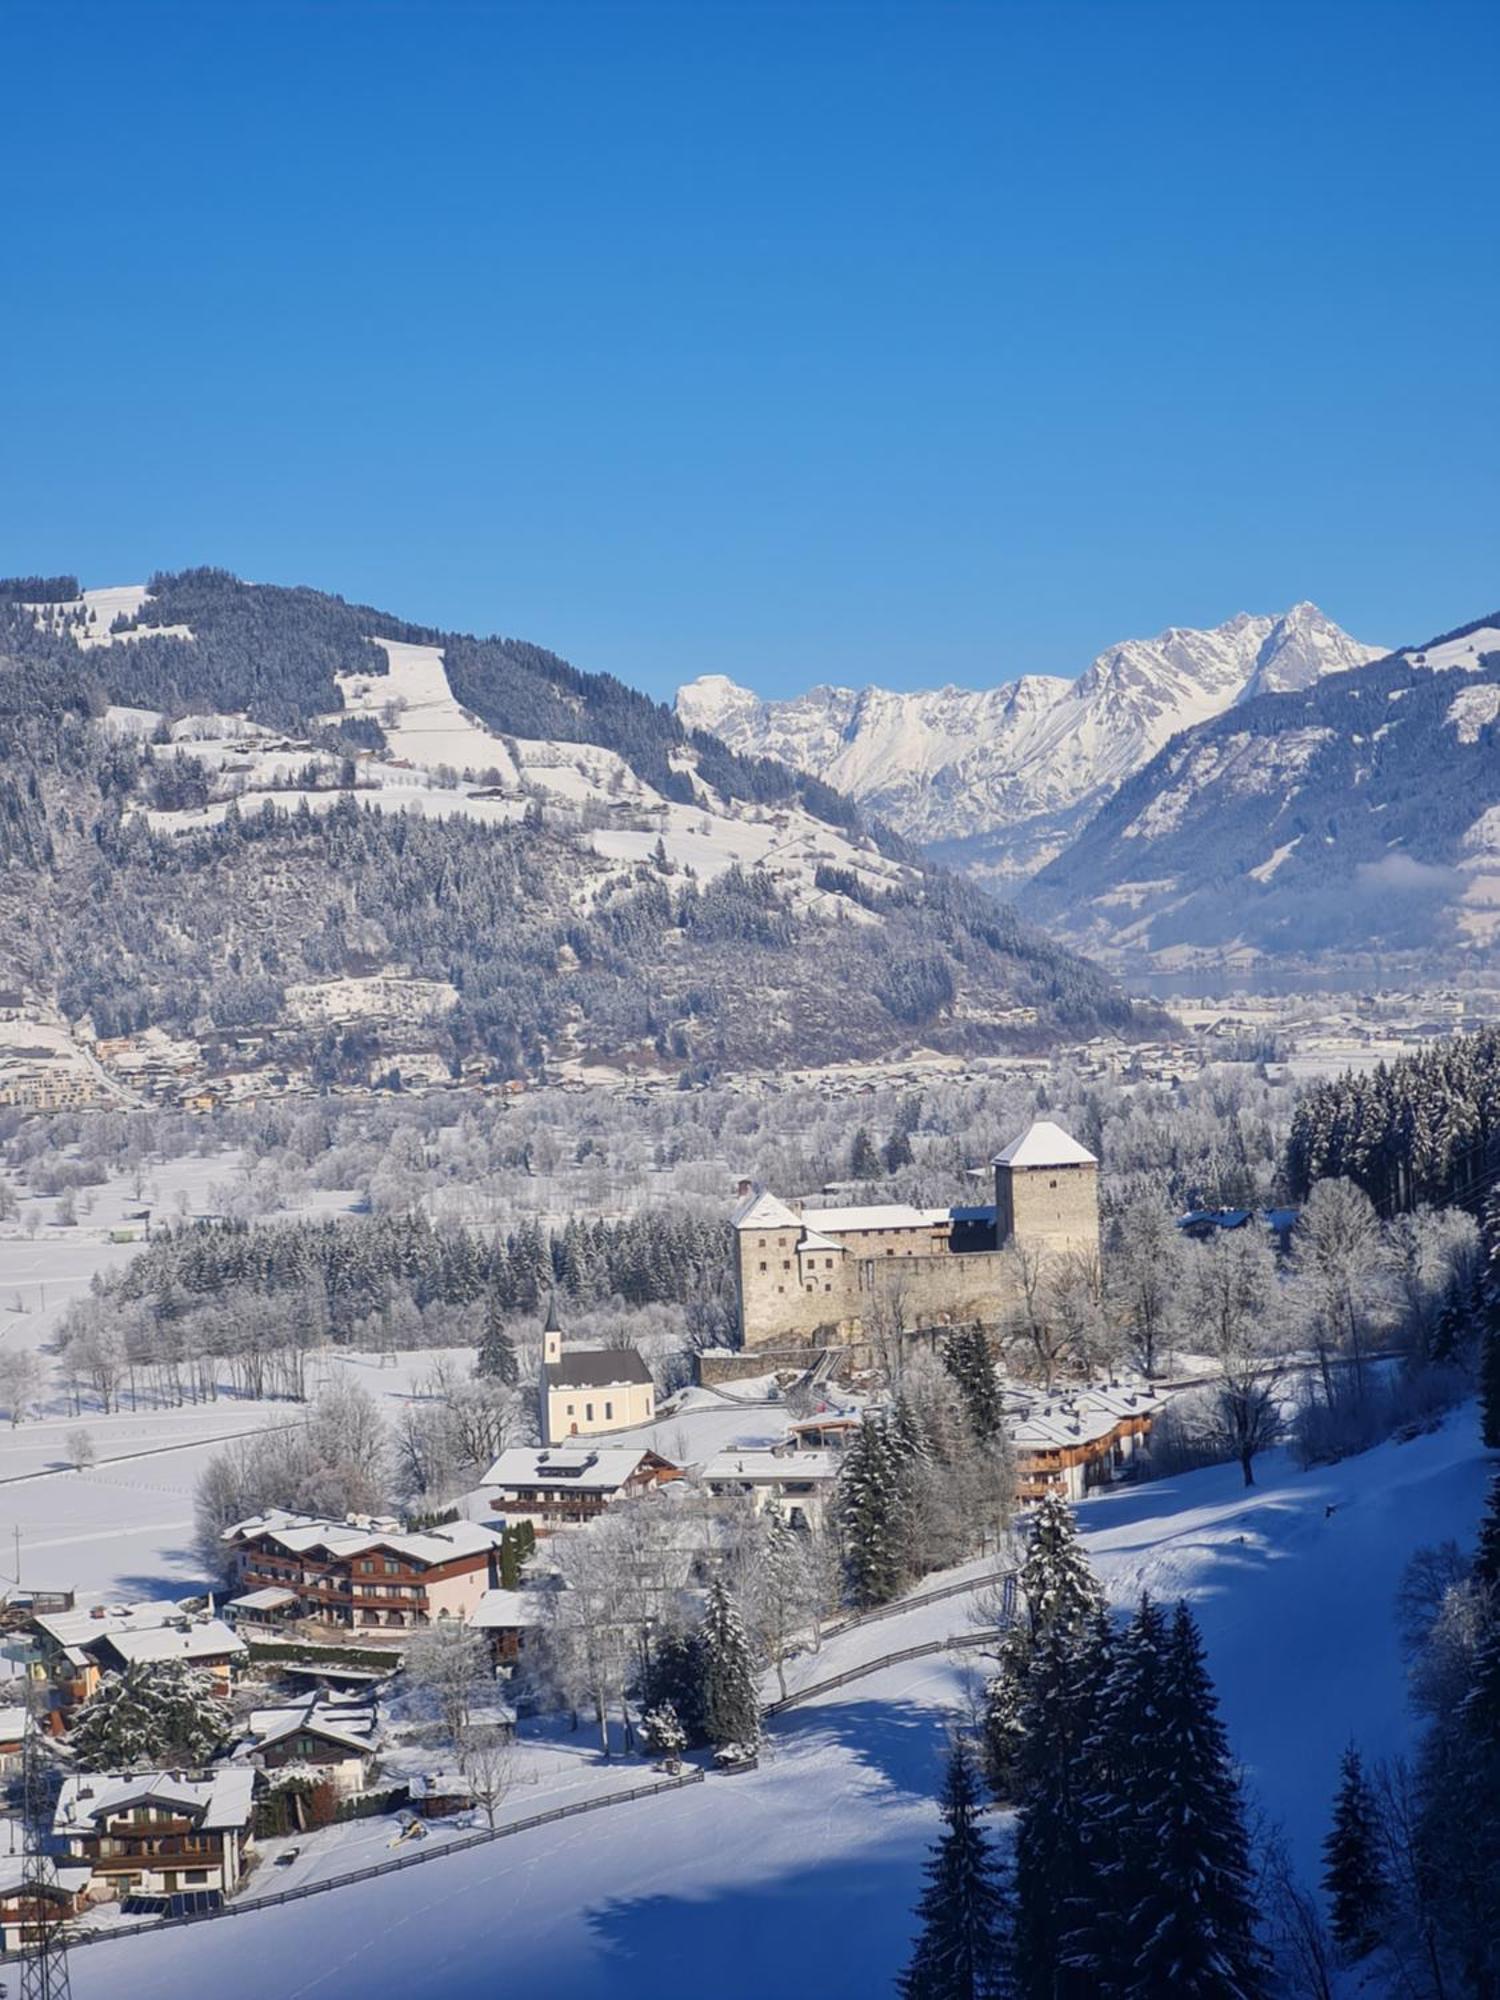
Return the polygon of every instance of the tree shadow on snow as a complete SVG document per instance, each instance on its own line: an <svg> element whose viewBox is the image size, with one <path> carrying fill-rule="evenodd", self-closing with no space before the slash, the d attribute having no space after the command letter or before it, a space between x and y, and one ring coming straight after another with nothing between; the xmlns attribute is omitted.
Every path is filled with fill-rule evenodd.
<svg viewBox="0 0 1500 2000"><path fill-rule="evenodd" d="M858 1761L876 1771L894 1790L887 1803L901 1803L901 1795L934 1796L940 1786L943 1760L952 1712L933 1705L856 1698L843 1701L826 1701L804 1709L793 1709L774 1721L771 1752L795 1750L800 1738L830 1735Z"/></svg>
<svg viewBox="0 0 1500 2000"><path fill-rule="evenodd" d="M603 1954L609 2000L659 2000L662 1991L711 1991L714 2000L767 2000L767 1995L875 1995L887 1992L909 1953L916 1925L911 1913L922 1887L920 1856L872 1854L866 1850L760 1882L736 1882L707 1897L659 1895L609 1904L589 1915L589 1925Z"/></svg>

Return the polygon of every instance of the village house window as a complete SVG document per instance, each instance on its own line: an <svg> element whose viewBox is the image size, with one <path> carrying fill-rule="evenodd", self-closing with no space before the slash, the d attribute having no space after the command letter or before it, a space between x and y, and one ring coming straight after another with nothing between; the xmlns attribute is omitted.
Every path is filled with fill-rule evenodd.
<svg viewBox="0 0 1500 2000"><path fill-rule="evenodd" d="M388 1576L393 1576L399 1574L399 1566L397 1562L387 1558L384 1562L384 1573Z"/></svg>

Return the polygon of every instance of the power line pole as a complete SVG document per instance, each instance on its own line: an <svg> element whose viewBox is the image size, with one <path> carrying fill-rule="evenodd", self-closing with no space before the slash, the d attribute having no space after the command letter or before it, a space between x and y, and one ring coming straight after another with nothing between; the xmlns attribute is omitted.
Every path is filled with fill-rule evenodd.
<svg viewBox="0 0 1500 2000"><path fill-rule="evenodd" d="M40 1697L37 1683L28 1679L25 1729L23 1739L23 1857L20 2000L71 2000L66 1928L66 1901L51 1851L52 1775L36 1713Z"/></svg>

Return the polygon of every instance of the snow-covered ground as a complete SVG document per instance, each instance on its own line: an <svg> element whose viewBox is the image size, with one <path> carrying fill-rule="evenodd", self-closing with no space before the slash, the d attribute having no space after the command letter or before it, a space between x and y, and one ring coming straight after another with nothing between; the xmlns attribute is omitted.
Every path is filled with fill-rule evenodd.
<svg viewBox="0 0 1500 2000"><path fill-rule="evenodd" d="M100 1945L74 1954L76 2000L195 2000L364 1994L414 2000L491 1992L503 1966L506 1984L586 2000L636 2000L710 1979L716 2000L762 2000L767 1992L885 1992L907 1951L947 1717L961 1702L977 1656L942 1655L879 1671L777 1720L760 1770L541 1830L386 1879L234 1920ZM1277 1453L1263 1460L1251 1492L1228 1467L1095 1499L1080 1510L1089 1548L1116 1602L1126 1607L1142 1589L1192 1598L1201 1620L1232 1741L1269 1816L1283 1821L1303 1867L1313 1862L1341 1749L1352 1733L1374 1755L1401 1747L1410 1733L1390 1606L1403 1564L1418 1543L1474 1536L1487 1472L1470 1407L1439 1432L1304 1475ZM832 1639L817 1664L817 1676L967 1628L967 1599L926 1606Z"/></svg>

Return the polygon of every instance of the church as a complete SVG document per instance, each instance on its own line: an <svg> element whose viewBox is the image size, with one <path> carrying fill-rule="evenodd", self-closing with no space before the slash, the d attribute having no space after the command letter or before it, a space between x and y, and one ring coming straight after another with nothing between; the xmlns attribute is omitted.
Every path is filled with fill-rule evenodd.
<svg viewBox="0 0 1500 2000"><path fill-rule="evenodd" d="M745 1348L796 1347L858 1341L898 1326L903 1330L967 1323L999 1325L1015 1299L1016 1259L1005 1253L1025 1249L1044 1259L1099 1250L1098 1159L1056 1123L1040 1119L994 1158L994 1204L927 1209L894 1202L825 1208L812 1201L787 1202L768 1192L748 1193L733 1215L741 1331Z"/></svg>

